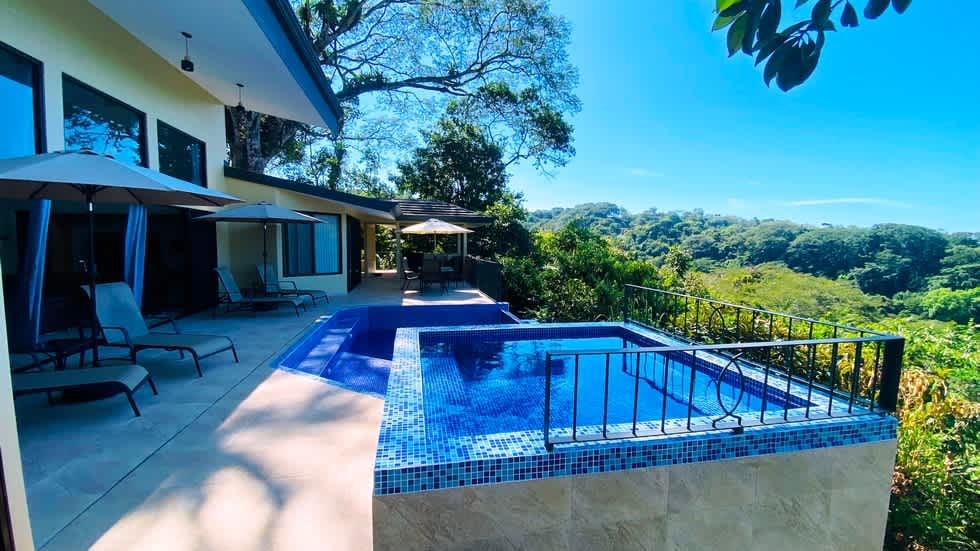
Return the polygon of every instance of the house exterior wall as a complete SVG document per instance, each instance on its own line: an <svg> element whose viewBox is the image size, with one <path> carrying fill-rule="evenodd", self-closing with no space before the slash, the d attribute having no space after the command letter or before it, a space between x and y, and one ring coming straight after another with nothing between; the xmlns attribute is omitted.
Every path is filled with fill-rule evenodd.
<svg viewBox="0 0 980 551"><path fill-rule="evenodd" d="M158 171L157 120L162 121L206 143L208 186L223 191L223 163L225 156L224 112L222 104L88 2L65 2L58 0L8 0L0 4L0 40L42 62L47 147L49 151L62 150L64 146L62 75L66 74L145 113L147 121L147 144L149 167ZM180 40L179 29L174 29L175 40Z"/></svg>
<svg viewBox="0 0 980 551"><path fill-rule="evenodd" d="M281 227L275 224L268 227L268 261L276 266L281 280L296 282L297 288L322 290L329 295L347 294L347 285L346 226L348 210L342 205L286 190L225 176L226 191L249 202L267 201L285 208L311 214L341 214L341 274L294 277L283 277L283 269ZM261 262L262 240L262 228L257 224L218 223L218 264L229 266L240 286L248 285L257 280L256 263Z"/></svg>
<svg viewBox="0 0 980 551"><path fill-rule="evenodd" d="M11 524L11 530L16 550L27 551L34 549L26 496L14 405L6 327L5 308L0 308L0 454L2 459L3 477ZM2 280L0 277L0 297L3 297Z"/></svg>
<svg viewBox="0 0 980 551"><path fill-rule="evenodd" d="M40 61L43 65L45 135L48 152L64 149L62 75L66 74L145 113L148 160L150 169L159 170L157 128L158 119L206 143L207 187L235 195L247 201L266 200L287 208L308 212L342 214L342 250L346 251L346 210L343 206L297 193L223 176L226 149L224 105L88 2L63 2L59 0L9 0L0 4L0 40ZM216 225L218 265L229 265L241 286L248 287L257 281L255 264L261 261L261 227L254 225L221 223ZM346 255L342 255L342 274L291 278L299 287L320 289L330 294L346 294ZM279 228L273 225L269 233L269 258L282 270ZM180 40L179 29L174 29L175 40Z"/></svg>

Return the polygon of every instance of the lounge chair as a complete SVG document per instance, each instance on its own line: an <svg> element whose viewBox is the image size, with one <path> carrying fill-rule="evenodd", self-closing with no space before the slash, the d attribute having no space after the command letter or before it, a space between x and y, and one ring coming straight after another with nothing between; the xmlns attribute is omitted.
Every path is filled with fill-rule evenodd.
<svg viewBox="0 0 980 551"><path fill-rule="evenodd" d="M169 351L189 352L193 358L198 377L203 375L200 364L201 359L226 351L231 351L237 363L239 359L234 344L230 338L224 336L178 333L176 324L172 324L175 333L150 332L142 316L129 286L122 282L96 285L96 311L103 339L102 345L128 348L131 358L135 361L137 352L149 349L161 349Z"/></svg>
<svg viewBox="0 0 980 551"><path fill-rule="evenodd" d="M297 296L274 296L246 297L242 293L229 269L223 266L219 266L215 269L225 293L219 297L219 304L236 305L242 308L249 307L254 308L258 305L277 305L288 304L294 307L296 315L299 316L299 309L301 305L306 311L306 298Z"/></svg>
<svg viewBox="0 0 980 551"><path fill-rule="evenodd" d="M43 371L12 374L11 378L14 396L45 392L49 394L52 392L100 387L113 389L125 393L135 415L141 415L132 394L145 382L149 383L153 394L157 395L157 389L148 372L140 365L116 365L110 366L52 371Z"/></svg>
<svg viewBox="0 0 980 551"><path fill-rule="evenodd" d="M260 281L263 283L267 293L283 296L293 296L308 297L315 307L317 299L322 299L329 304L328 296L323 290L309 289L298 289L295 282L286 280L280 280L273 264L266 264L264 269L262 264L257 264L256 268L258 272ZM269 277L266 281L266 273Z"/></svg>

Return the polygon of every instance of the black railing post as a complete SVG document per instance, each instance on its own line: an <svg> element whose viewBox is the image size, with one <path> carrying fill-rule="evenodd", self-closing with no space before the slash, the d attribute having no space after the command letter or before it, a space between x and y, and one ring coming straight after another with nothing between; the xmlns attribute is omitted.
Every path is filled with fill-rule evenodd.
<svg viewBox="0 0 980 551"><path fill-rule="evenodd" d="M896 411L898 403L898 396L905 341L903 337L885 341L883 359L883 366L881 380L880 394L878 402L879 407L890 412Z"/></svg>
<svg viewBox="0 0 980 551"><path fill-rule="evenodd" d="M544 436L545 446L548 451L552 450L553 446L550 441L550 423L551 409L550 405L551 399L551 386L552 364L552 357L550 352L546 353L545 372L545 388L544 411Z"/></svg>
<svg viewBox="0 0 980 551"><path fill-rule="evenodd" d="M624 285L623 304L623 322L625 323L629 321L629 305L630 289L630 285Z"/></svg>

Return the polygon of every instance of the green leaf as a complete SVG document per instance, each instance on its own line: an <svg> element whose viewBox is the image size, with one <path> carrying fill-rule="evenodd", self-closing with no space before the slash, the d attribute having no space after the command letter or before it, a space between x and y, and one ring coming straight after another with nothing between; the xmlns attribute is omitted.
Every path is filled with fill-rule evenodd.
<svg viewBox="0 0 980 551"><path fill-rule="evenodd" d="M718 16L715 20L712 26L712 31L716 31L725 27L732 23L735 17Z"/></svg>
<svg viewBox="0 0 980 551"><path fill-rule="evenodd" d="M788 52L792 51L793 47L788 44L783 43L772 55L766 65L763 76L766 84L768 87L772 80L781 69L783 62L786 57Z"/></svg>
<svg viewBox="0 0 980 551"><path fill-rule="evenodd" d="M765 8L761 16L757 34L759 43L764 43L774 37L778 29L778 25L781 18L781 0L776 0L768 3Z"/></svg>
<svg viewBox="0 0 980 551"><path fill-rule="evenodd" d="M818 24L828 20L830 15L832 6L831 4L831 0L819 0L814 6L811 12L811 17L814 22Z"/></svg>
<svg viewBox="0 0 980 551"><path fill-rule="evenodd" d="M788 27L782 31L782 34L786 35L787 37L809 25L811 23L808 19L797 23Z"/></svg>
<svg viewBox="0 0 980 551"><path fill-rule="evenodd" d="M843 11L840 22L843 27L857 27L859 23L856 11L852 4L850 2L846 2Z"/></svg>
<svg viewBox="0 0 980 551"><path fill-rule="evenodd" d="M875 19L882 15L889 5L889 0L869 0L865 8L864 13L865 17L869 19Z"/></svg>
<svg viewBox="0 0 980 551"><path fill-rule="evenodd" d="M761 15L757 5L754 10L747 11L745 15L747 22L741 43L741 49L744 54L751 55L755 44L755 37Z"/></svg>
<svg viewBox="0 0 980 551"><path fill-rule="evenodd" d="M736 19L729 29L727 37L727 46L730 58L732 56L741 48L743 39L748 25L748 18L744 13Z"/></svg>
<svg viewBox="0 0 980 551"><path fill-rule="evenodd" d="M796 0L795 7L796 8L798 8L803 5L807 3L810 0Z"/></svg>
<svg viewBox="0 0 980 551"><path fill-rule="evenodd" d="M892 5L896 12L902 14L907 10L910 5L912 0L892 0Z"/></svg>
<svg viewBox="0 0 980 551"><path fill-rule="evenodd" d="M720 11L718 15L725 16L736 16L746 11L745 1L738 1L725 9Z"/></svg>
<svg viewBox="0 0 980 551"><path fill-rule="evenodd" d="M741 0L716 0L716 11L720 13L734 4L741 2Z"/></svg>
<svg viewBox="0 0 980 551"><path fill-rule="evenodd" d="M758 52L755 63L756 66L775 52L775 50L785 43L784 35L778 33L777 34L761 45Z"/></svg>

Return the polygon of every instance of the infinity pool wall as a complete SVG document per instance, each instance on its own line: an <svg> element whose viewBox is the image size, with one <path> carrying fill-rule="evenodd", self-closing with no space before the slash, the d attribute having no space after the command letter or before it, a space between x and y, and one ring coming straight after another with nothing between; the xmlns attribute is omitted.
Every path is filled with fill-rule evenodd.
<svg viewBox="0 0 980 551"><path fill-rule="evenodd" d="M425 423L419 333L446 329L399 329L375 466L374 549L439 548L457 545L467 548L513 547L534 549L715 548L783 548L802 545L819 549L863 549L880 547L884 532L897 427L895 418L880 413L746 428L742 434L725 431L679 434L628 440L572 443L546 450L541 430L482 435L443 440L429 431ZM542 324L536 328L582 327L578 324ZM666 336L655 334L655 340L674 345ZM535 326L511 327L509 331L534 330Z"/></svg>

